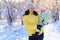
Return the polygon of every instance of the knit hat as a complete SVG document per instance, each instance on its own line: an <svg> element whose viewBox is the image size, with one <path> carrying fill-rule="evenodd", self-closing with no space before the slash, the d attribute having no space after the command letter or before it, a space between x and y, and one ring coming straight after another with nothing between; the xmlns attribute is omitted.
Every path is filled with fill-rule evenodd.
<svg viewBox="0 0 60 40"><path fill-rule="evenodd" d="M48 10L48 7L44 6L40 9Z"/></svg>
<svg viewBox="0 0 60 40"><path fill-rule="evenodd" d="M29 9L35 6L31 3L27 5L28 10Z"/></svg>

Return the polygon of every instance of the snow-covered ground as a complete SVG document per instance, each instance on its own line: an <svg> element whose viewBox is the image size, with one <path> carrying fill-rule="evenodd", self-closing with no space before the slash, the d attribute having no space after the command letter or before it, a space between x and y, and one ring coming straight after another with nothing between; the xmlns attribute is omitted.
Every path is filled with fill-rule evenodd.
<svg viewBox="0 0 60 40"><path fill-rule="evenodd" d="M27 32L27 31L23 25L19 25L17 21L16 24L14 21L13 25L6 24L8 25L4 24L0 24L0 40L27 40L28 38L28 36L26 35L28 35Z"/></svg>
<svg viewBox="0 0 60 40"><path fill-rule="evenodd" d="M15 22L13 22L12 25L8 25L7 23L3 24L4 23L0 23L0 40L28 40L28 35L27 31L23 25L18 25L22 23L18 23L17 21ZM51 23L45 26L44 27L44 33L45 37L44 35L44 40L60 40L60 21L55 22L57 23Z"/></svg>
<svg viewBox="0 0 60 40"><path fill-rule="evenodd" d="M60 36L59 38L60 34L60 21L55 22L57 23L53 23L46 25L44 30L45 34L44 33L45 37L44 35L44 40L60 40Z"/></svg>

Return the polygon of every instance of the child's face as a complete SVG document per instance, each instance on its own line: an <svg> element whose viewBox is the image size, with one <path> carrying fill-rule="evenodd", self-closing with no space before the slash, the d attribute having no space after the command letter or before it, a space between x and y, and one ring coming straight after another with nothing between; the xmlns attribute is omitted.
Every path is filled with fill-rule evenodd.
<svg viewBox="0 0 60 40"><path fill-rule="evenodd" d="M45 10L43 9L41 9L41 14L45 12Z"/></svg>

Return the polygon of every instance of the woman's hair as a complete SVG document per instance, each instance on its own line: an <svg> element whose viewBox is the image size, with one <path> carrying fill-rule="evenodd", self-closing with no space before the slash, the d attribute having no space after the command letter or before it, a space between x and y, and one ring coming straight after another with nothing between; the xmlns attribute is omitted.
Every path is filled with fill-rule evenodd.
<svg viewBox="0 0 60 40"><path fill-rule="evenodd" d="M25 10L25 14L22 16L26 15L29 15L30 13L28 9L26 12ZM38 13L35 11L33 11L33 14L36 16L38 16Z"/></svg>

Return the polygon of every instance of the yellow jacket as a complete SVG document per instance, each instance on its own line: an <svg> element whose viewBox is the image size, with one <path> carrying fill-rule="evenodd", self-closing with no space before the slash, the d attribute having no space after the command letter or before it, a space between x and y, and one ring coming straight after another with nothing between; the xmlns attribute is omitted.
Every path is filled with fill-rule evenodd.
<svg viewBox="0 0 60 40"><path fill-rule="evenodd" d="M34 14L30 14L28 15L23 16L23 23L26 28L28 31L28 35L31 36L32 36L33 33L34 35L37 29L38 20L38 16L32 15Z"/></svg>

